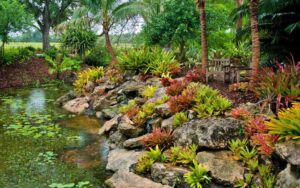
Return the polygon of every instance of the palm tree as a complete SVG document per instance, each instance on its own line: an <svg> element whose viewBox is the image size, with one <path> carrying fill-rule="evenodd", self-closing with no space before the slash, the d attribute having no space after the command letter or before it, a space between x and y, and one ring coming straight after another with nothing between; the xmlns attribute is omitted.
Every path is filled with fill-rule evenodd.
<svg viewBox="0 0 300 188"><path fill-rule="evenodd" d="M236 32L238 36L238 33L242 30L243 22L243 18L240 16L239 16L236 21ZM242 7L243 3L243 0L236 0L236 2L237 10L238 10ZM236 38L238 38L237 36Z"/></svg>
<svg viewBox="0 0 300 188"><path fill-rule="evenodd" d="M251 66L252 70L251 83L253 86L255 78L257 77L260 60L260 45L258 24L258 12L259 0L251 0L249 1L250 15L251 29L252 47L252 59Z"/></svg>
<svg viewBox="0 0 300 188"><path fill-rule="evenodd" d="M205 0L197 0L197 6L200 12L200 16L201 32L201 40L202 56L202 60L201 58L202 64L201 71L205 76L206 74L206 73L208 62L208 49L207 44L206 27L206 21L205 4Z"/></svg>
<svg viewBox="0 0 300 188"><path fill-rule="evenodd" d="M144 21L147 23L151 20L151 18L157 15L162 12L163 12L164 8L164 3L167 1L165 0L131 0L131 1L124 3L117 8L116 11L118 11L120 10L124 12L127 12L127 14L136 15L141 15Z"/></svg>

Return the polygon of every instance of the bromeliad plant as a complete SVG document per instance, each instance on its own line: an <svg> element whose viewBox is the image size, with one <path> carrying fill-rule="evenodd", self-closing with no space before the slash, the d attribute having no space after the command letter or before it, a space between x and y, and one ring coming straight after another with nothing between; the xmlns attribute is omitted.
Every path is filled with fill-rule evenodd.
<svg viewBox="0 0 300 188"><path fill-rule="evenodd" d="M160 146L161 148L165 148L170 146L171 144L172 146L173 136L172 132L167 130L163 130L159 128L155 128L152 132L144 137L141 142L144 145L148 147Z"/></svg>
<svg viewBox="0 0 300 188"><path fill-rule="evenodd" d="M278 119L273 118L272 117L270 122L266 122L266 127L269 131L270 134L278 135L279 136L279 140L294 140L300 143L300 103L295 103L292 108L288 109L282 110L278 113Z"/></svg>
<svg viewBox="0 0 300 188"><path fill-rule="evenodd" d="M158 88L158 86L154 86L148 85L150 86L147 86L143 89L142 96L147 99L151 98L153 96L155 92Z"/></svg>
<svg viewBox="0 0 300 188"><path fill-rule="evenodd" d="M179 126L188 121L188 118L186 113L184 112L178 112L180 113L176 113L174 116L173 123L173 127L175 128Z"/></svg>
<svg viewBox="0 0 300 188"><path fill-rule="evenodd" d="M74 84L75 90L78 94L83 94L85 92L84 88L89 81L93 82L100 78L104 76L104 71L103 67L98 67L96 68L90 68L81 72L78 73L78 77Z"/></svg>
<svg viewBox="0 0 300 188"><path fill-rule="evenodd" d="M208 184L211 180L211 178L208 174L208 170L206 169L204 165L200 164L199 164L195 161L193 161L193 166L190 167L191 171L191 172L186 173L184 176L185 180L189 185L192 188L202 188L202 183Z"/></svg>

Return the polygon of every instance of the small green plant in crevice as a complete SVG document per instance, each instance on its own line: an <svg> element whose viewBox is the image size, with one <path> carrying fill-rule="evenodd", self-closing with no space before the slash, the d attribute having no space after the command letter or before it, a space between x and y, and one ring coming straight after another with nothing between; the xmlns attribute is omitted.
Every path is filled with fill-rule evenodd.
<svg viewBox="0 0 300 188"><path fill-rule="evenodd" d="M254 148L250 149L246 146L242 148L240 152L241 158L242 156L243 161L247 161L246 162L252 159L257 156L257 150Z"/></svg>
<svg viewBox="0 0 300 188"><path fill-rule="evenodd" d="M258 168L259 164L259 162L257 158L253 158L255 159L251 159L246 162L247 165L251 171L251 172L255 172Z"/></svg>
<svg viewBox="0 0 300 188"><path fill-rule="evenodd" d="M119 112L124 114L129 110L137 105L136 102L136 100L130 100L129 99L128 104L124 105L119 108Z"/></svg>
<svg viewBox="0 0 300 188"><path fill-rule="evenodd" d="M74 84L75 90L78 94L83 94L85 91L84 87L85 87L87 83L91 81L92 82L97 81L95 80L99 79L104 76L104 68L102 67L99 67L95 68L90 68L85 70L78 73L77 78L77 79Z"/></svg>
<svg viewBox="0 0 300 188"><path fill-rule="evenodd" d="M188 118L186 113L184 112L179 112L174 115L173 123L173 127L175 128L179 126L188 121Z"/></svg>
<svg viewBox="0 0 300 188"><path fill-rule="evenodd" d="M195 144L193 144L187 147L182 147L176 146L172 147L168 150L166 152L168 160L169 161L175 164L181 164L186 165L191 164L196 157L196 152L198 148Z"/></svg>
<svg viewBox="0 0 300 188"><path fill-rule="evenodd" d="M138 162L135 167L136 168L134 168L136 172L141 173L145 173L149 171L150 171L151 168L155 161L152 159L151 159L147 156L143 156L139 158Z"/></svg>
<svg viewBox="0 0 300 188"><path fill-rule="evenodd" d="M229 143L229 148L232 152L234 156L235 159L238 160L242 159L240 152L241 152L242 148L243 148L248 144L248 140L247 139L239 140L241 139L237 139L235 140L231 140Z"/></svg>
<svg viewBox="0 0 300 188"><path fill-rule="evenodd" d="M85 188L90 187L90 182L88 181L81 181L77 183L69 183L65 184L61 183L53 183L48 186L51 188Z"/></svg>
<svg viewBox="0 0 300 188"><path fill-rule="evenodd" d="M192 188L202 188L202 183L207 184L211 181L211 177L208 175L208 171L203 164L199 164L195 161L193 161L193 166L190 166L190 168L191 172L186 173L184 176L185 180L189 185Z"/></svg>
<svg viewBox="0 0 300 188"><path fill-rule="evenodd" d="M57 156L57 154L51 151L48 151L44 153L39 153L38 157L36 159L37 163L41 165L44 164L54 164L54 162Z"/></svg>
<svg viewBox="0 0 300 188"><path fill-rule="evenodd" d="M151 85L147 86L143 89L142 95L144 98L148 98L147 99L152 97L157 89L158 89L158 86L149 86Z"/></svg>
<svg viewBox="0 0 300 188"><path fill-rule="evenodd" d="M156 162L166 162L167 160L166 156L164 155L158 145L156 145L155 149L150 148L150 151L146 152L146 156L147 155L149 159L151 159Z"/></svg>

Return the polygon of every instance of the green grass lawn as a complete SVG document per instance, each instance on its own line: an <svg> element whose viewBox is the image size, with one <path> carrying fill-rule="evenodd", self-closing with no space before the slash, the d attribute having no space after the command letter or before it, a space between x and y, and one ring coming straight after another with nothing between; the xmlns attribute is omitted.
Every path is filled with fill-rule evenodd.
<svg viewBox="0 0 300 188"><path fill-rule="evenodd" d="M11 42L5 45L5 47L6 49L11 48L26 47L30 46L36 48L36 49L38 48L42 48L42 43L40 42ZM50 44L51 46L60 47L61 44L59 43L52 43Z"/></svg>

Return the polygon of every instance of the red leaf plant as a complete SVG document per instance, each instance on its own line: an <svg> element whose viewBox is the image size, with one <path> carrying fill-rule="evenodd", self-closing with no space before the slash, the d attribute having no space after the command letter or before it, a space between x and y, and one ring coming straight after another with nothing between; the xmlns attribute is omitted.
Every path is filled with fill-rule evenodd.
<svg viewBox="0 0 300 188"><path fill-rule="evenodd" d="M172 131L166 130L164 130L160 128L155 128L151 133L143 137L143 138L141 141L141 143L147 147L154 147L157 145L161 148L163 148L171 146L173 141L173 135Z"/></svg>
<svg viewBox="0 0 300 188"><path fill-rule="evenodd" d="M196 91L192 89L188 89L190 90L184 90L181 95L171 97L169 100L168 105L169 109L171 113L176 113L185 110L189 109L192 105L194 100L194 97L196 93Z"/></svg>
<svg viewBox="0 0 300 188"><path fill-rule="evenodd" d="M187 80L183 79L181 80L172 80L170 84L171 85L167 87L166 92L168 95L173 96L181 94L182 91L188 86L189 82Z"/></svg>
<svg viewBox="0 0 300 188"><path fill-rule="evenodd" d="M251 117L251 113L247 110L243 108L237 107L239 108L236 108L232 109L231 113L230 114L233 118L238 119L247 120Z"/></svg>
<svg viewBox="0 0 300 188"><path fill-rule="evenodd" d="M185 77L185 79L189 81L190 82L194 82L203 81L204 76L202 75L204 74L202 74L200 69L196 69L195 67L195 69L188 71L188 72Z"/></svg>
<svg viewBox="0 0 300 188"><path fill-rule="evenodd" d="M164 77L160 79L161 83L164 87L166 87L170 86L170 85L172 81L172 79L167 77Z"/></svg>

